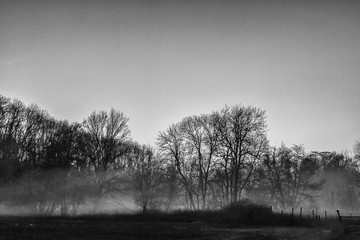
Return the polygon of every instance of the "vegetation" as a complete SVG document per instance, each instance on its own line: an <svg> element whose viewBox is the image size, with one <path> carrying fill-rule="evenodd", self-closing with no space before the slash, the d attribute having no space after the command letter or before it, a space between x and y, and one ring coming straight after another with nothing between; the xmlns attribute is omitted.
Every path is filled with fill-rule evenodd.
<svg viewBox="0 0 360 240"><path fill-rule="evenodd" d="M124 113L116 110L93 112L81 123L70 123L64 120L57 120L36 105L25 106L22 102L16 99L10 99L0 95L0 205L9 208L23 209L23 213L34 213L42 215L76 215L81 211L88 210L93 213L99 213L104 202L115 201L121 206L126 207L122 199L129 199L147 216L155 211L171 211L182 210L166 216L196 216L194 220L204 221L199 215L207 210L206 218L235 222L250 221L261 224L267 223L265 219L275 220L268 216L269 207L276 211L302 207L319 210L336 209L355 211L360 206L359 183L359 139L354 146L354 156L347 152L313 152L307 153L301 145L287 146L270 146L267 139L266 112L257 107L237 105L225 107L212 113L188 117L160 132L155 146L143 145L132 141L128 124L128 119ZM258 205L245 204L244 199L249 199ZM262 216L261 221L255 216ZM185 209L188 215L182 214Z"/></svg>

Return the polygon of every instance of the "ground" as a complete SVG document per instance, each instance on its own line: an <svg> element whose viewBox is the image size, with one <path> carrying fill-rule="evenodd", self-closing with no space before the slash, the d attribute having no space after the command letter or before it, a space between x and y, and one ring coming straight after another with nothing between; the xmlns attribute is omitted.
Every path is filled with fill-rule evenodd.
<svg viewBox="0 0 360 240"><path fill-rule="evenodd" d="M315 240L346 239L346 240L359 239L360 234L353 229L348 233L344 231L344 227L338 224L318 227L262 227L234 226L230 227L211 225L201 222L175 222L153 221L124 221L124 219L118 220L110 218L90 219L56 218L21 218L11 217L11 218L0 218L0 239L95 239L198 239L254 239L262 240L285 239L296 240L300 239Z"/></svg>

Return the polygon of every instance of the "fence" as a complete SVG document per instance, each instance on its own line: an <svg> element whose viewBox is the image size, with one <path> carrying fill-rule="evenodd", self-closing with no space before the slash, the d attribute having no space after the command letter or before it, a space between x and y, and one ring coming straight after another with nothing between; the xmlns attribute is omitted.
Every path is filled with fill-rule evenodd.
<svg viewBox="0 0 360 240"><path fill-rule="evenodd" d="M272 207L270 205L270 212L279 215L286 217L290 216L295 219L299 219L313 221L321 222L328 221L340 221L340 216L338 212L338 215L336 210L333 211L329 210L331 211L326 210L320 211L316 209L304 209L303 207L297 208L298 209L293 208L286 210L272 211ZM346 222L353 222L360 225L360 216L342 216L342 220Z"/></svg>
<svg viewBox="0 0 360 240"><path fill-rule="evenodd" d="M338 215L339 221L347 225L360 225L360 216L341 216L340 212L341 211L337 210L336 211Z"/></svg>
<svg viewBox="0 0 360 240"><path fill-rule="evenodd" d="M345 215L341 215L339 210L331 211L330 214L326 211L322 211L312 210L303 211L302 207L298 209L291 208L293 209L286 211L282 210L274 212L275 214L279 214L282 216L289 216L289 215L294 218L302 219L306 219L316 221L338 221L341 223L348 225L359 225L360 227L360 216ZM272 208L270 205L270 210L272 213Z"/></svg>

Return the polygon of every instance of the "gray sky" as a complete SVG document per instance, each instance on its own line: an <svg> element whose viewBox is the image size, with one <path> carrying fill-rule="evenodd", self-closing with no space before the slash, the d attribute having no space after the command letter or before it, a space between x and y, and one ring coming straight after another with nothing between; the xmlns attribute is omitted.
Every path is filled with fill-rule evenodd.
<svg viewBox="0 0 360 240"><path fill-rule="evenodd" d="M124 112L128 117L133 139L142 143L154 143L159 131L189 115L208 113L232 104L254 105L266 110L270 143L278 145L304 144L307 151L315 150L324 151L351 149L355 140L360 137L360 1L270 1L251 0L247 1L174 1L91 1L32 1L0 0L0 94L22 100L27 104L36 103L57 118L80 122L94 110L108 110L112 107Z"/></svg>

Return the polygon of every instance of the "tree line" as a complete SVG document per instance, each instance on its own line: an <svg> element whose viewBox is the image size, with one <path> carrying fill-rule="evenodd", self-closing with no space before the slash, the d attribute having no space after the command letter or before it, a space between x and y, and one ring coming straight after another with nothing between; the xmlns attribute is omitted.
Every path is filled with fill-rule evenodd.
<svg viewBox="0 0 360 240"><path fill-rule="evenodd" d="M186 117L159 133L154 146L141 144L132 140L127 118L125 114L116 110L93 112L80 123L70 123L64 120L57 120L35 104L27 106L19 100L6 98L0 95L0 205L17 207L21 206L33 213L49 215L54 214L73 215L90 202L94 212L98 211L103 201L111 199L120 203L123 196L128 196L143 212L159 209L169 211L173 209L217 209L245 198L261 204L272 205L274 209L285 209L302 206L322 208L340 208L353 210L360 206L359 177L360 141L355 142L353 155L347 152L306 152L302 145L284 146L271 146L267 138L267 128L265 111L257 107L240 105L228 106L208 114Z"/></svg>

